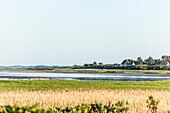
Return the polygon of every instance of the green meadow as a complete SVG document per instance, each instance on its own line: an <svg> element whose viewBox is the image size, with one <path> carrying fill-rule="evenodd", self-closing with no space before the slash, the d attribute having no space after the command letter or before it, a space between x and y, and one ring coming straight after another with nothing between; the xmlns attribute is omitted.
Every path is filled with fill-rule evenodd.
<svg viewBox="0 0 170 113"><path fill-rule="evenodd" d="M152 81L85 81L67 80L0 80L0 90L48 90L65 89L122 89L131 89L129 88L136 89L170 89L170 80Z"/></svg>

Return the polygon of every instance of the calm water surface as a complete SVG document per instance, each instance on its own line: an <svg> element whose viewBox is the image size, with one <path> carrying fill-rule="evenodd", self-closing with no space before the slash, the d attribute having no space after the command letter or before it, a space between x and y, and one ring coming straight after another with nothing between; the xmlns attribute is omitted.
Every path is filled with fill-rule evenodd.
<svg viewBox="0 0 170 113"><path fill-rule="evenodd" d="M28 78L26 79L33 78L45 78L62 79L68 79L85 80L117 80L134 81L153 80L165 80L170 79L170 74L101 74L77 73L50 73L38 71L20 71L14 70L16 71L6 70L0 70L0 78L3 79L15 79Z"/></svg>

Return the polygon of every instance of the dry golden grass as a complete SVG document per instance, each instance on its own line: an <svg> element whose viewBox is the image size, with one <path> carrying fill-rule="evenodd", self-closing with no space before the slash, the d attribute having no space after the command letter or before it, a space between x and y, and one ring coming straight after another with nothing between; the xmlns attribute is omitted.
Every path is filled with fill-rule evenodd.
<svg viewBox="0 0 170 113"><path fill-rule="evenodd" d="M119 100L128 100L130 104L130 109L129 113L145 113L147 112L146 101L150 95L153 95L155 99L159 99L160 100L159 107L159 113L166 113L169 109L170 111L170 90L165 90L145 89L147 90L141 89L118 89L114 90L100 89L92 90L88 89L84 90L69 90L64 89L66 90L58 90L38 91L29 91L25 90L11 91L0 91L0 105L15 105L13 104L22 105L30 105L38 103L40 106L44 108L52 106L61 106L59 105L66 106L72 106L77 105L83 103L95 103L95 101L101 102L107 104L110 102L114 103L118 101Z"/></svg>

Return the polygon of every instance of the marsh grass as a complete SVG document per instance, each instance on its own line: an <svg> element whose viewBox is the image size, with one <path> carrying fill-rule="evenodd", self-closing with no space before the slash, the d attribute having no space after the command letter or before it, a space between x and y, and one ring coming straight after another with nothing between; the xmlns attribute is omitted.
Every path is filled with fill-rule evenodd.
<svg viewBox="0 0 170 113"><path fill-rule="evenodd" d="M47 90L45 91L41 90L33 91L26 90L4 91L0 91L0 105L13 105L15 104L23 106L28 105L38 104L40 108L47 108L51 106L55 107L58 106L56 107L64 106L62 107L69 106L75 106L84 103L89 104L97 102L95 101L105 104L109 104L109 102L114 103L118 102L116 101L126 100L130 103L129 107L130 107L129 113L146 113L147 111L147 107L146 101L150 95L153 95L155 99L159 99L160 101L158 108L159 113L164 113L168 112L169 109L170 111L170 90L148 89L113 89L115 90L109 89L63 89L61 90Z"/></svg>

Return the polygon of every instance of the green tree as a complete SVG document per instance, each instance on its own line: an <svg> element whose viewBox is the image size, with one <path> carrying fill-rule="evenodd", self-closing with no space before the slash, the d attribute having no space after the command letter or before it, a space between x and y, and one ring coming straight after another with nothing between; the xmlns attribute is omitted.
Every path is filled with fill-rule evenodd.
<svg viewBox="0 0 170 113"><path fill-rule="evenodd" d="M87 64L84 64L85 67L89 67L91 65Z"/></svg>
<svg viewBox="0 0 170 113"><path fill-rule="evenodd" d="M155 61L151 56L147 59L146 60L145 62L149 65L154 65Z"/></svg>
<svg viewBox="0 0 170 113"><path fill-rule="evenodd" d="M97 66L97 62L93 62L93 66Z"/></svg>
<svg viewBox="0 0 170 113"><path fill-rule="evenodd" d="M137 59L137 63L140 65L144 64L143 63L143 61L141 57L138 57Z"/></svg>
<svg viewBox="0 0 170 113"><path fill-rule="evenodd" d="M147 105L148 109L149 107L148 112L150 111L152 113L158 113L158 108L159 100L155 100L153 96L150 96L148 100L145 102L149 105Z"/></svg>

